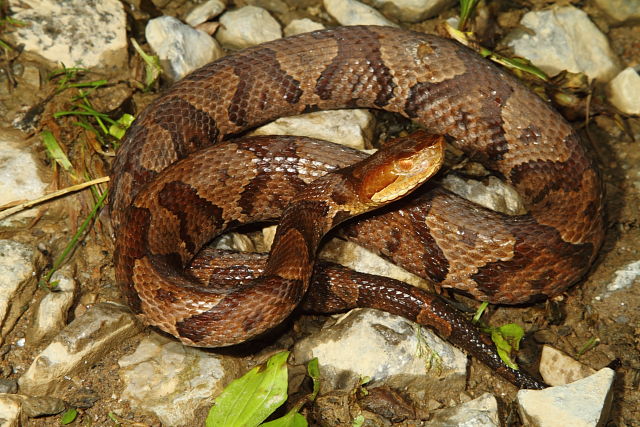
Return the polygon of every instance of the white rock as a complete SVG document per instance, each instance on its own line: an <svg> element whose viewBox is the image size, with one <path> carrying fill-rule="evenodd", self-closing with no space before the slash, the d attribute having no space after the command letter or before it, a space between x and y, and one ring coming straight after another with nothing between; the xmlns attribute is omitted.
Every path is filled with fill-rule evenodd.
<svg viewBox="0 0 640 427"><path fill-rule="evenodd" d="M608 86L610 102L621 111L628 114L640 115L640 76L633 67L628 67L618 74L614 79L610 81Z"/></svg>
<svg viewBox="0 0 640 427"><path fill-rule="evenodd" d="M37 272L43 262L40 253L30 246L10 240L0 240L0 344L4 341L5 337L13 328L24 311L24 307L31 301L36 290L37 282Z"/></svg>
<svg viewBox="0 0 640 427"><path fill-rule="evenodd" d="M198 425L202 421L194 419L195 410L203 406L211 406L214 397L218 395L226 384L235 377L240 375L239 366L228 357L185 346L178 342L153 332L150 337L143 339L134 353L119 359L120 375L125 386L120 399L129 401L134 408L154 413L166 426Z"/></svg>
<svg viewBox="0 0 640 427"><path fill-rule="evenodd" d="M23 399L19 396L12 394L0 393L0 427L19 427L23 424L21 418L21 412Z"/></svg>
<svg viewBox="0 0 640 427"><path fill-rule="evenodd" d="M14 201L35 199L44 195L47 185L40 176L37 163L29 149L19 142L19 135L2 131L0 135L0 206ZM0 226L13 224L28 220L37 215L38 209L34 208L10 216L0 222Z"/></svg>
<svg viewBox="0 0 640 427"><path fill-rule="evenodd" d="M321 111L290 117L281 118L255 130L254 134L269 135L294 135L311 137L326 140L358 149L364 148L372 140L375 123L373 115L367 110L348 110Z"/></svg>
<svg viewBox="0 0 640 427"><path fill-rule="evenodd" d="M567 385L553 387L543 390L520 390L517 395L520 415L525 425L539 427L571 426L576 427L593 427L602 425L607 420L612 400L612 387L615 375L614 371L608 368L604 368L591 376Z"/></svg>
<svg viewBox="0 0 640 427"><path fill-rule="evenodd" d="M463 353L440 339L431 332L401 317L377 310L367 309L355 309L344 315L333 325L324 327L321 331L303 339L295 344L293 352L295 363L302 364L314 357L319 357L322 378L321 388L326 390L337 389L351 389L364 378L368 378L373 382L383 381L387 385L406 391L414 400L425 400L432 393L441 393L444 389L460 391L465 388L467 358Z"/></svg>
<svg viewBox="0 0 640 427"><path fill-rule="evenodd" d="M68 313L73 303L77 286L73 276L73 272L68 268L55 272L51 278L50 283L57 283L56 287L45 295L37 305L30 323L27 333L27 341L29 345L34 346L47 339L51 338L61 330L63 329L67 322Z"/></svg>
<svg viewBox="0 0 640 427"><path fill-rule="evenodd" d="M532 31L519 31L507 44L513 48L516 55L524 57L550 75L555 75L564 69L575 73L583 72L593 79L607 81L614 77L618 71L618 60L609 45L607 38L590 20L587 14L581 10L570 6L539 11L529 12L524 15L520 23Z"/></svg>
<svg viewBox="0 0 640 427"><path fill-rule="evenodd" d="M523 202L516 190L495 177L491 176L487 178L485 183L470 179L464 179L458 176L452 174L446 176L442 181L442 185L449 190L466 199L474 202L493 210L512 215L522 214L526 212Z"/></svg>
<svg viewBox="0 0 640 427"><path fill-rule="evenodd" d="M640 1L636 0L594 0L595 4L608 15L616 21L620 23L625 21L640 20Z"/></svg>
<svg viewBox="0 0 640 427"><path fill-rule="evenodd" d="M418 22L434 16L438 14L456 3L456 0L372 0L372 5L377 8L383 8L386 15L404 22Z"/></svg>
<svg viewBox="0 0 640 427"><path fill-rule="evenodd" d="M206 33L184 24L174 17L163 16L149 21L145 29L145 37L161 61L164 70L172 80L178 80L190 72L224 55L223 51L216 41Z"/></svg>
<svg viewBox="0 0 640 427"><path fill-rule="evenodd" d="M632 287L640 275L640 260L629 263L615 272L615 277L612 282L608 284L605 293L595 297L595 300L601 300L611 293Z"/></svg>
<svg viewBox="0 0 640 427"><path fill-rule="evenodd" d="M444 427L455 426L478 427L499 427L500 425L498 410L498 404L496 399L491 393L485 393L478 398L451 408L444 409L436 411L429 422L429 427Z"/></svg>
<svg viewBox="0 0 640 427"><path fill-rule="evenodd" d="M428 281L407 271L402 268L354 243L335 238L325 244L319 256L325 259L348 267L359 272L389 277L404 282L423 289L429 289Z"/></svg>
<svg viewBox="0 0 640 427"><path fill-rule="evenodd" d="M27 51L33 52L57 64L63 63L68 67L101 67L118 69L126 64L127 56L126 17L121 2L117 0L107 0L91 2L84 0L68 0L64 1L50 0L12 0L8 2L13 13L12 18L26 22L26 26L15 27L14 40L19 44L24 44Z"/></svg>
<svg viewBox="0 0 640 427"><path fill-rule="evenodd" d="M187 24L194 27L215 17L222 13L226 7L224 3L220 0L209 0L192 9L186 16L184 20Z"/></svg>
<svg viewBox="0 0 640 427"><path fill-rule="evenodd" d="M287 36L320 30L325 28L323 24L319 23L307 18L301 19L295 19L290 22L284 29L284 35Z"/></svg>
<svg viewBox="0 0 640 427"><path fill-rule="evenodd" d="M595 370L583 364L560 351L548 345L544 345L542 350L539 370L545 382L552 386L556 386L568 384L597 373Z"/></svg>
<svg viewBox="0 0 640 427"><path fill-rule="evenodd" d="M268 11L262 8L254 6L246 6L239 9L226 12L221 16L219 20L222 25L216 34L217 40L225 46L235 49L241 49L259 44L265 42L277 39L282 37L282 32L280 24L270 15Z"/></svg>
<svg viewBox="0 0 640 427"><path fill-rule="evenodd" d="M123 340L134 335L141 330L141 326L127 308L113 303L99 303L92 307L62 330L58 335L35 359L28 369L18 380L21 393L36 396L42 396L62 390L66 385L67 377L76 373L80 370L88 367L116 347L122 344Z"/></svg>
<svg viewBox="0 0 640 427"><path fill-rule="evenodd" d="M328 13L342 25L381 25L398 27L397 25L387 19L377 10L355 0L323 0L324 6Z"/></svg>

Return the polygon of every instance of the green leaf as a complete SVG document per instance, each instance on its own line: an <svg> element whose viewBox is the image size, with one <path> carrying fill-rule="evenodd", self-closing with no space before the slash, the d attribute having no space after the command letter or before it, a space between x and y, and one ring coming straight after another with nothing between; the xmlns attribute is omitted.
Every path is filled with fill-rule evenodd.
<svg viewBox="0 0 640 427"><path fill-rule="evenodd" d="M124 135L126 131L134 121L135 117L129 114L125 113L116 122L116 124L111 125L109 129L109 134L121 140Z"/></svg>
<svg viewBox="0 0 640 427"><path fill-rule="evenodd" d="M362 426L365 420L364 416L361 414L354 418L354 419L352 423L352 427L358 427Z"/></svg>
<svg viewBox="0 0 640 427"><path fill-rule="evenodd" d="M143 49L139 45L134 38L129 38L134 48L137 52L142 58L145 63L145 90L149 88L156 80L160 75L162 71L160 64L159 57L145 53Z"/></svg>
<svg viewBox="0 0 640 427"><path fill-rule="evenodd" d="M314 358L309 361L307 368L308 374L312 378L313 384L313 390L311 395L309 398L310 401L314 401L320 389L320 378L319 363L317 358Z"/></svg>
<svg viewBox="0 0 640 427"><path fill-rule="evenodd" d="M286 362L289 355L287 350L274 355L268 360L266 368L256 367L242 377L231 382L216 400L216 404L210 410L206 420L206 427L212 427L218 426L225 427L250 427L257 426L286 401L287 397L287 366Z"/></svg>
<svg viewBox="0 0 640 427"><path fill-rule="evenodd" d="M297 410L292 410L284 416L275 420L259 425L262 427L308 427L308 423L304 416L297 412Z"/></svg>
<svg viewBox="0 0 640 427"><path fill-rule="evenodd" d="M519 350L519 344L524 335L524 330L520 325L514 324L507 324L497 328L493 328L491 332L491 339L496 345L498 353L501 358L505 363L505 364L513 369L518 370L519 368L517 364L511 359L511 354L512 350Z"/></svg>
<svg viewBox="0 0 640 427"><path fill-rule="evenodd" d="M78 412L77 410L72 408L66 411L65 411L60 420L60 424L62 425L66 425L71 423L77 418Z"/></svg>
<svg viewBox="0 0 640 427"><path fill-rule="evenodd" d="M45 147L50 158L60 165L64 170L68 172L72 169L72 165L53 134L49 131L43 131L41 135L43 143Z"/></svg>

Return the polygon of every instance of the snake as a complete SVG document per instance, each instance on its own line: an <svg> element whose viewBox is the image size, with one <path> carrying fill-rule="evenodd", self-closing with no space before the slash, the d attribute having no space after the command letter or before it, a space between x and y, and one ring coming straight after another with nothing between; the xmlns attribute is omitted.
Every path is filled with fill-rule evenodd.
<svg viewBox="0 0 640 427"><path fill-rule="evenodd" d="M553 108L509 73L457 42L409 30L378 26L350 26L317 31L279 39L230 54L187 75L144 109L127 132L111 169L110 204L115 240L114 263L117 282L130 307L146 322L193 346L216 347L232 345L257 337L284 321L301 301L310 309L327 312L363 306L383 309L433 327L448 339L471 352L519 387L542 388L544 384L503 364L474 326L441 303L440 298L408 285L355 272L344 273L337 266L316 261L317 273L311 274L315 252L324 234L336 224L344 237L437 284L439 290L451 288L475 298L497 304L522 304L536 302L562 293L587 273L604 239L603 191L599 173L576 131ZM445 139L517 191L527 207L526 214L508 215L479 206L430 181L406 197L351 221L354 203L365 191L370 197L385 186L355 171L364 154L307 138L244 136L249 130L280 117L340 108L371 108L399 114ZM265 222L283 215L268 260L237 264L238 256L220 267L198 260L202 249L214 236L252 221ZM354 281L334 285L333 279L347 276ZM339 182L330 186L315 183L324 179ZM395 180L381 179L393 188ZM405 164L406 155L393 163Z"/></svg>

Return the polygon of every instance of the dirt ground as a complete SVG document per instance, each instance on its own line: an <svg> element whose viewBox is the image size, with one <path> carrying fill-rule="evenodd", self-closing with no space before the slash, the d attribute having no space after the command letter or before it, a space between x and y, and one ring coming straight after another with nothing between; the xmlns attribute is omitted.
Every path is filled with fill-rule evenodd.
<svg viewBox="0 0 640 427"><path fill-rule="evenodd" d="M571 355L596 370L619 359L610 426L640 425L640 291L639 285L608 293L607 286L615 279L615 272L640 259L640 216L638 212L640 191L640 119L616 115L599 102L600 89L596 87L591 118L586 126L583 119L574 122L582 131L589 148L600 167L606 190L608 224L605 244L590 274L565 294L551 301L524 307L492 307L489 312L489 321L495 325L513 322L523 325L528 332L527 344L521 358L525 362L535 359L535 349L546 343ZM103 146L82 129L73 125L73 118L53 119L53 112L68 108L77 92L71 89L56 93L57 81L45 79L52 66L27 54L10 53L0 58L0 102L2 106L2 127L9 130L16 117L24 117L24 106L37 107L32 117L22 118L25 149L32 150L41 162L44 176L52 182L51 189L64 187L76 182L69 175L54 168L41 143L40 132L48 128L57 136L81 176L97 177L107 175L113 156L113 146ZM159 425L158 421L132 409L117 399L123 386L118 376L117 359L133 351L142 335L125 342L105 359L81 372L73 379L77 387L69 389L64 398L82 408L83 426L92 417L94 425L114 425L107 414L116 412L122 425ZM69 320L81 315L89 305L104 301L123 301L119 291L114 285L113 264L113 246L107 211L104 209L66 263L72 265L81 284L81 288ZM28 243L41 249L50 265L60 253L93 205L94 199L89 191L64 197L41 207L41 215L36 221L14 228L0 228L0 237ZM90 96L95 108L117 117L123 112L138 113L167 83L158 84L151 93L142 93L132 81L142 79L140 59L131 52L130 67L110 76L89 73L81 78L88 80L107 78L110 83ZM467 394L474 398L487 390L499 398L504 423L518 425L518 419L513 402L517 390L494 375L478 362L472 362ZM607 34L614 49L624 63L637 65L640 61L640 25L610 28ZM0 351L0 376L15 379L23 372L42 348L19 347L6 344ZM515 9L499 8L492 25L504 25L538 2L519 2ZM42 89L34 91L18 72L29 66L36 66L42 77ZM6 342L11 343L25 336L30 313L28 309ZM142 17L134 17L131 33L144 47ZM305 14L293 6L289 12L274 15L285 24L293 17ZM34 426L58 425L58 417L31 420ZM440 20L431 20L413 27L431 31ZM163 9L165 15L190 6L178 1L177 10ZM39 290L34 299L41 298L47 290ZM595 345L583 351L586 344L594 339ZM303 322L315 319L303 317L295 321ZM500 38L487 34L487 40ZM292 339L291 334L280 339Z"/></svg>

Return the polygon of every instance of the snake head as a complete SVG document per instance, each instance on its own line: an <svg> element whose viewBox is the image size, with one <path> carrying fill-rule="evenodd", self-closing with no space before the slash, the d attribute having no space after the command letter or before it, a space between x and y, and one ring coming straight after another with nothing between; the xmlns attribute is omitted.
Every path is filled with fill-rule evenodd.
<svg viewBox="0 0 640 427"><path fill-rule="evenodd" d="M358 194L362 202L378 205L388 203L403 197L411 192L435 174L440 168L444 161L444 137L440 135L432 135L422 131L418 131L406 137L399 138L388 144L354 169L353 175L359 178L361 182Z"/></svg>

